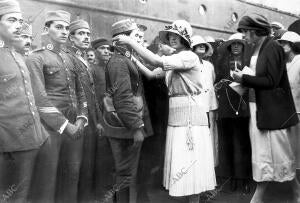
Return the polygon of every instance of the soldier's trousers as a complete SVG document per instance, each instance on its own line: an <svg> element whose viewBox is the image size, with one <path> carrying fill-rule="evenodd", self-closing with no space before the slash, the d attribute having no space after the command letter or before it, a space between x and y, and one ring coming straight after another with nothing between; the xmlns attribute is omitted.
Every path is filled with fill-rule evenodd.
<svg viewBox="0 0 300 203"><path fill-rule="evenodd" d="M58 202L77 202L77 197L78 183L81 159L82 159L82 150L83 140L82 136L79 140L74 140L70 139L67 135L63 134L62 135L56 132L48 131L50 135L46 142L42 146L39 152L36 163L34 171L34 175L31 188L30 195L31 202L37 202L50 203L55 202L56 195Z"/></svg>
<svg viewBox="0 0 300 203"><path fill-rule="evenodd" d="M29 191L30 183L32 178L32 174L37 153L38 153L38 148L33 150L14 152L4 153L0 153L0 202L7 202L20 203L27 202L27 199Z"/></svg>
<svg viewBox="0 0 300 203"><path fill-rule="evenodd" d="M129 196L135 196L130 193L130 188L135 188L136 180L137 170L140 154L142 143L137 147L133 147L133 143L134 143L133 139L128 139L108 138L111 146L114 159L115 163L116 175L116 182L112 189L109 193L116 193L116 203L127 203L132 202ZM107 193L103 198L109 197Z"/></svg>
<svg viewBox="0 0 300 203"><path fill-rule="evenodd" d="M114 182L115 167L114 166L114 159L112 153L111 147L109 142L109 138L103 135L99 137L97 137L97 145L96 158L95 181L96 199L101 201L107 193L113 186ZM109 201L106 202L109 203Z"/></svg>
<svg viewBox="0 0 300 203"><path fill-rule="evenodd" d="M97 135L98 137L96 127L92 122L86 127L85 128L84 133L83 154L81 166L80 171L79 187L78 191L79 195L79 201L81 202L85 202L94 201L95 199L95 183L94 185L95 177L95 164L96 160L95 155L96 155Z"/></svg>
<svg viewBox="0 0 300 203"><path fill-rule="evenodd" d="M58 169L58 183L56 192L56 202L66 203L69 202L76 203L78 200L78 194L79 178L83 152L83 146L84 136L77 140L74 140L65 135L62 144Z"/></svg>

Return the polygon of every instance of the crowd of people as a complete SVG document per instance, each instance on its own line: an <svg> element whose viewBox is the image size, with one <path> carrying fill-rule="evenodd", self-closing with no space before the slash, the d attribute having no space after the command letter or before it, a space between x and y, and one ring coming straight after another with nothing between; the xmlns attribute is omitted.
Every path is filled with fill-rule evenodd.
<svg viewBox="0 0 300 203"><path fill-rule="evenodd" d="M41 45L36 50L31 49L33 39L32 26L23 20L21 8L16 0L0 0L0 54L2 59L0 72L0 202L116 202L120 203L139 202L150 202L147 192L150 187L162 185L173 197L185 197L189 203L199 203L201 194L214 190L224 182L230 182L230 189L234 191L240 188L246 193L250 193L251 180L256 181L256 188L250 203L262 203L268 182L290 182L296 203L300 203L299 171L300 167L300 126L299 122L300 106L300 36L295 32L285 30L281 23L269 23L262 14L250 14L242 17L238 24L237 32L225 41L194 35L191 25L186 20L177 20L160 32L150 45L145 42L144 37L147 27L130 19L121 20L111 25L111 39L100 38L91 41L91 29L89 23L83 19L71 20L71 15L66 10L47 11L41 38Z"/></svg>

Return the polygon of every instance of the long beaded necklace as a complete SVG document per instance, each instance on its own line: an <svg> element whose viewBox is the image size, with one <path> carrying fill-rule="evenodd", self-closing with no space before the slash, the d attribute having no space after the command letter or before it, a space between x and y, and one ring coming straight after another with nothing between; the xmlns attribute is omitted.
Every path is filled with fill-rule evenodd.
<svg viewBox="0 0 300 203"><path fill-rule="evenodd" d="M235 114L238 115L239 114L239 110L241 105L242 100L243 100L241 95L240 98L239 103L237 109L234 108L229 97L229 95L227 89L228 88L225 88L226 92L227 99L230 105L230 106L233 110L234 112L235 110Z"/></svg>

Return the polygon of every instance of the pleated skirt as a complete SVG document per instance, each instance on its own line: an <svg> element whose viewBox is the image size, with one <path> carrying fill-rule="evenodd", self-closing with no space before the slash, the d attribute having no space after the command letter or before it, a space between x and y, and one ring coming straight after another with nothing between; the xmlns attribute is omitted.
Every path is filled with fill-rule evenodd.
<svg viewBox="0 0 300 203"><path fill-rule="evenodd" d="M164 167L164 175L163 184L171 196L185 196L194 194L198 194L202 192L215 189L216 183L214 165L213 148L210 133L208 126L193 126L190 131L194 144L193 150L190 150L186 142L186 135L189 127L176 127L168 126L167 133L165 158Z"/></svg>

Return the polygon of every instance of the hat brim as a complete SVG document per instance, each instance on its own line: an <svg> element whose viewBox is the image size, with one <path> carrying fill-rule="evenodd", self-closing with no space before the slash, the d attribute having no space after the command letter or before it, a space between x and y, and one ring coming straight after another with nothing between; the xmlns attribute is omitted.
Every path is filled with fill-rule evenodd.
<svg viewBox="0 0 300 203"><path fill-rule="evenodd" d="M214 50L211 44L207 43L208 47L208 51L207 49L206 54L210 56L213 55L214 51Z"/></svg>
<svg viewBox="0 0 300 203"><path fill-rule="evenodd" d="M241 33L243 29L244 30L253 30L262 31L266 31L266 30L270 31L271 27L270 29L261 27L257 27L251 26L242 25L238 27L237 30L237 31Z"/></svg>
<svg viewBox="0 0 300 203"><path fill-rule="evenodd" d="M189 44L189 45L191 49L191 44L189 40L184 36L183 36L176 30L161 30L163 31L159 31L159 37L162 42L166 44L169 44L169 41L167 35L170 33L174 33L180 36L181 37Z"/></svg>
<svg viewBox="0 0 300 203"><path fill-rule="evenodd" d="M278 42L289 42L293 43L293 42L286 39L277 39Z"/></svg>
<svg viewBox="0 0 300 203"><path fill-rule="evenodd" d="M92 41L91 46L92 48L97 49L98 47L106 45L107 46L111 47L113 45L109 42L103 42L93 43Z"/></svg>
<svg viewBox="0 0 300 203"><path fill-rule="evenodd" d="M220 45L221 48L225 48L230 49L231 44L235 43L236 42L241 43L244 47L246 45L246 41L241 39L234 39L226 41Z"/></svg>
<svg viewBox="0 0 300 203"><path fill-rule="evenodd" d="M199 43L192 45L192 49L193 48L201 44L204 44L205 45L207 50L205 52L206 54L210 54L211 53L212 54L213 53L213 49L212 45L206 42L202 42L204 43Z"/></svg>
<svg viewBox="0 0 300 203"><path fill-rule="evenodd" d="M288 27L288 31L292 31L295 32L300 35L300 19L299 19L295 21Z"/></svg>

